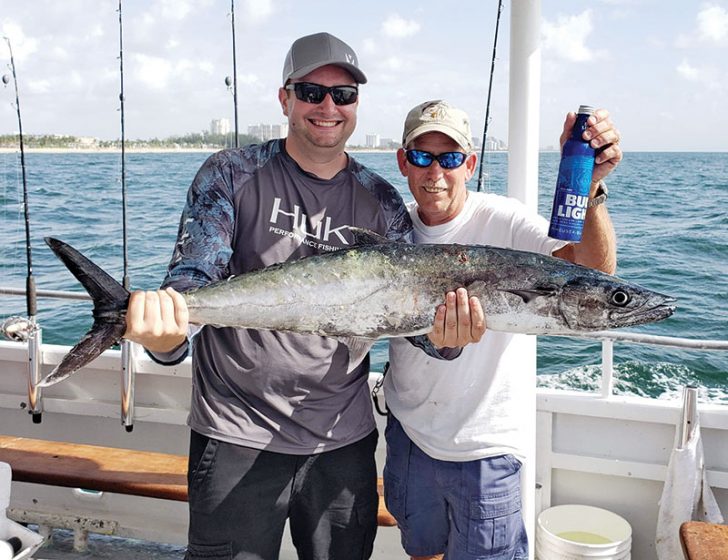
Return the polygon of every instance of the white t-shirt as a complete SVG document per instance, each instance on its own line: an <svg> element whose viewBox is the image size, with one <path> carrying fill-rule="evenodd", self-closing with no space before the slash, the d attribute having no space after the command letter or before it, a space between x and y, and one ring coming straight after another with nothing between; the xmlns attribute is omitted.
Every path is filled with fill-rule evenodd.
<svg viewBox="0 0 728 560"><path fill-rule="evenodd" d="M519 350L522 335L487 330L480 342L466 346L455 361L443 361L432 358L402 339L390 339L390 368L383 384L387 405L414 443L433 458L451 461L467 461L507 453L523 457L525 428L519 406L532 378L520 374L526 366ZM418 216L416 202L408 206L414 225L414 239L416 243L452 243L488 245L548 254L564 246L565 242L548 238L548 221L529 210L517 200L494 194L469 192L464 208L455 219L437 226L425 226Z"/></svg>

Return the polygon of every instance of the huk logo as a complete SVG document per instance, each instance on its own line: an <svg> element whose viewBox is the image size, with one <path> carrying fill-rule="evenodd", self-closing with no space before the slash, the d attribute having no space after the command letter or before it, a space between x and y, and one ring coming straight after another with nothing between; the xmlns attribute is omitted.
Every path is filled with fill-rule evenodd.
<svg viewBox="0 0 728 560"><path fill-rule="evenodd" d="M355 66L357 66L356 59L354 55L349 53L345 53L345 55L347 62L354 65Z"/></svg>
<svg viewBox="0 0 728 560"><path fill-rule="evenodd" d="M343 233L350 226L346 225L333 228L330 217L325 216L313 226L309 232L309 218L298 205L294 205L292 213L281 209L281 198L275 197L270 219L271 226L268 230L281 235L298 238L301 242L321 250L338 250L340 246L328 245L334 236L342 245L350 245ZM285 217L291 217L292 225L289 230L284 227L272 227L277 224L280 217L282 222Z"/></svg>

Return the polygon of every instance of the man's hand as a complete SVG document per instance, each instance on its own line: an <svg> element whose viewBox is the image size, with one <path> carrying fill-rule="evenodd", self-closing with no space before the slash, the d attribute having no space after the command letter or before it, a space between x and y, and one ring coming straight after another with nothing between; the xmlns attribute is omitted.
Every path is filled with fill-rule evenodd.
<svg viewBox="0 0 728 560"><path fill-rule="evenodd" d="M125 339L136 342L153 352L169 352L177 348L186 340L188 324L188 312L185 300L182 295L170 287L164 290L152 291L136 291L131 294L128 306L126 318L127 329L124 335Z"/></svg>
<svg viewBox="0 0 728 560"><path fill-rule="evenodd" d="M478 297L469 297L466 288L458 288L457 292L447 292L446 297L446 303L438 307L436 313L432 331L428 335L429 340L438 348L447 347L453 348L465 346L470 343L479 341L487 329L483 310Z"/></svg>
<svg viewBox="0 0 728 560"><path fill-rule="evenodd" d="M587 120L588 127L582 137L590 142L590 146L596 150L595 166L592 176L592 185L595 190L598 182L606 177L622 160L623 154L619 145L620 135L618 131L614 126L606 109L598 109ZM569 137L576 121L576 114L570 111L565 118L563 131L560 137L560 144L562 148L564 144Z"/></svg>

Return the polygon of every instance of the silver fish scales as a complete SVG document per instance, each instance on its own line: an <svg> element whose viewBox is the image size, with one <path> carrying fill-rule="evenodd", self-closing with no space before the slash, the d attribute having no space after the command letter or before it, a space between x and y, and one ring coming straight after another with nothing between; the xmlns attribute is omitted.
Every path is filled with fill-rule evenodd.
<svg viewBox="0 0 728 560"><path fill-rule="evenodd" d="M371 232L355 230L356 245L350 248L282 263L230 278L183 294L188 305L190 322L195 324L286 331L337 337L365 352L375 339L416 335L430 332L436 308L444 299L445 293L463 287L481 300L489 330L534 334L570 334L638 325L663 319L675 312L674 299L615 277L550 256L509 249L474 245L415 245L391 242ZM129 293L106 273L66 243L53 239L45 240L94 298L94 326L41 384L47 386L67 377L120 339L125 329L125 315Z"/></svg>

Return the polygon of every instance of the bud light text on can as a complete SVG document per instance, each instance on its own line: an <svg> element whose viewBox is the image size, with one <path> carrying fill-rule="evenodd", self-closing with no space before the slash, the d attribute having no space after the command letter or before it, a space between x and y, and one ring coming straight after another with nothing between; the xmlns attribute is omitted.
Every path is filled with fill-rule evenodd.
<svg viewBox="0 0 728 560"><path fill-rule="evenodd" d="M593 170L595 162L595 151L582 136L587 127L587 120L594 111L593 107L581 105L577 113L577 118L570 136L563 146L552 210L549 232L550 237L562 240L578 242L581 240L584 221L586 214Z"/></svg>

